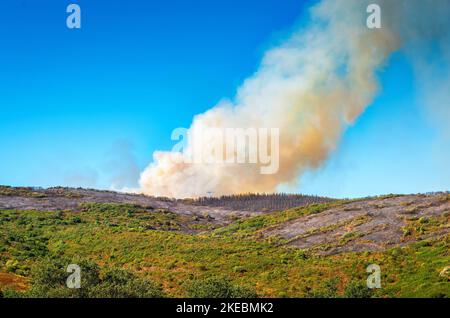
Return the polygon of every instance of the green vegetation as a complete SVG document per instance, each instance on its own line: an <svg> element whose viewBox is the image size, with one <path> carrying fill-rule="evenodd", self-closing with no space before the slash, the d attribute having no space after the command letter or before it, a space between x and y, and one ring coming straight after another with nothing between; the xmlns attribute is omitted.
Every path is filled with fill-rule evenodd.
<svg viewBox="0 0 450 318"><path fill-rule="evenodd" d="M253 217L252 218L239 220L229 226L218 229L215 233L219 235L248 236L253 236L258 233L259 230L263 229L267 229L283 222L286 222L297 218L301 216L319 213L331 206L342 204L340 201L332 204L314 204L306 207L294 208L279 212Z"/></svg>
<svg viewBox="0 0 450 318"><path fill-rule="evenodd" d="M431 217L427 217L413 218L407 219L407 226L403 227L403 235L405 240L413 238L424 238L427 234L443 230L450 227L450 225L448 222L448 218L449 216L444 213L443 215Z"/></svg>
<svg viewBox="0 0 450 318"><path fill-rule="evenodd" d="M155 298L164 296L162 288L150 281L137 277L132 273L122 269L110 268L101 274L97 264L90 261L78 259L76 262L82 269L82 284L81 288L68 289L66 285L67 275L66 269L67 265L71 263L71 260L59 258L44 258L33 266L32 275L31 288L23 293L19 293L12 290L5 291L4 296L9 297L55 298L92 298L96 297L107 298Z"/></svg>
<svg viewBox="0 0 450 318"><path fill-rule="evenodd" d="M89 223L94 222L99 225L115 228L115 232L130 231L144 232L148 230L160 230L169 231L180 230L182 222L187 220L188 217L184 217L169 211L163 210L154 210L150 207L151 213L146 209L132 204L111 204L87 203L80 206L81 212L79 216L85 222Z"/></svg>
<svg viewBox="0 0 450 318"><path fill-rule="evenodd" d="M84 204L75 211L48 212L0 210L0 286L4 297L136 297L262 297L450 297L450 285L447 278L439 275L450 262L449 248L450 238L423 241L381 252L353 252L321 257L312 250L302 250L279 244L277 240L263 239L262 231L300 216L319 213L327 208L328 204L319 204L236 221L228 226L207 232L188 234L177 230L199 221L190 216L179 215L166 211L124 204ZM370 264L379 264L382 270L382 289L369 290L365 287L366 267ZM82 269L82 288L74 291L63 286L69 274L65 270L69 264L79 264ZM444 228L447 219L410 220L413 235L418 235L417 226L422 227L424 235L430 231ZM358 232L350 232L342 236L342 242L359 236ZM9 282L19 279L28 287L24 290ZM329 205L338 205L343 203L334 202Z"/></svg>
<svg viewBox="0 0 450 318"><path fill-rule="evenodd" d="M195 298L255 298L258 296L254 290L250 288L248 288L233 284L230 280L224 277L208 277L210 278L195 280L188 283L186 289L188 297Z"/></svg>
<svg viewBox="0 0 450 318"><path fill-rule="evenodd" d="M0 186L0 195L7 196L20 196L25 197L40 198L44 198L47 196L43 193L32 190L34 189L27 187L19 187L15 188L7 186Z"/></svg>
<svg viewBox="0 0 450 318"><path fill-rule="evenodd" d="M350 281L345 287L342 296L339 292L338 283L338 279L334 278L333 279L327 280L321 288L317 290L311 291L308 296L314 298L337 298L341 297L348 298L370 298L374 296L373 290L367 288L366 282L355 280Z"/></svg>
<svg viewBox="0 0 450 318"><path fill-rule="evenodd" d="M52 197L53 196L71 198L80 198L84 196L69 190L66 188L62 188L58 187L45 190L32 188L33 187L12 187L8 186L0 185L0 195L5 196L13 196L22 197L35 198L39 199L42 198L47 198L50 193Z"/></svg>

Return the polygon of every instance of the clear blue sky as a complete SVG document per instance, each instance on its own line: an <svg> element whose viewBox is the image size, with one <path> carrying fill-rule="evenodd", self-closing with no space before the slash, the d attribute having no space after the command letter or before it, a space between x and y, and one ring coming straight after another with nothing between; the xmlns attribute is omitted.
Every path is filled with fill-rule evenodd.
<svg viewBox="0 0 450 318"><path fill-rule="evenodd" d="M224 97L233 97L238 86L255 71L265 50L289 33L309 2L295 0L230 0L125 1L111 0L2 0L0 4L0 184L48 186L63 185L108 188L112 183L134 187L139 174L150 161L153 150L171 148L170 132L177 127L188 127L194 115L205 111ZM380 75L384 90L355 125L346 132L339 148L319 171L311 172L301 178L301 188L291 190L326 195L348 197L395 192L403 193L450 189L449 143L442 139L416 100L411 70L404 57L399 54L393 56L389 65ZM82 30L68 30L65 24L66 6L73 1L82 7Z"/></svg>

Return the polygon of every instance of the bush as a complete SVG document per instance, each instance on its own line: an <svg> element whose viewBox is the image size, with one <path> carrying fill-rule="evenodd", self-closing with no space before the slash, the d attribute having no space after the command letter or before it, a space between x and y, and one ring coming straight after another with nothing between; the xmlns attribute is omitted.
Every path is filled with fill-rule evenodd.
<svg viewBox="0 0 450 318"><path fill-rule="evenodd" d="M372 290L367 287L364 283L357 281L351 281L345 288L342 296L338 291L337 285L338 281L337 279L329 279L320 290L316 291L310 291L307 293L308 297L317 298L338 298L342 297L347 298L369 298L373 296Z"/></svg>
<svg viewBox="0 0 450 318"><path fill-rule="evenodd" d="M22 294L9 294L4 297L18 297L49 298L145 298L164 297L163 289L152 282L144 280L125 270L119 269L109 269L101 276L99 266L92 261L82 260L72 261L65 259L46 258L40 261L37 265L32 268L32 273L31 288L26 292ZM66 286L66 281L70 273L66 272L67 266L73 263L79 264L81 271L81 288L77 289L71 289Z"/></svg>
<svg viewBox="0 0 450 318"><path fill-rule="evenodd" d="M344 293L344 297L347 298L370 298L374 295L373 294L372 290L367 287L367 285L361 282L357 281L351 281L345 288Z"/></svg>
<svg viewBox="0 0 450 318"><path fill-rule="evenodd" d="M139 278L127 271L119 269L110 269L103 277L101 283L91 289L90 296L94 298L160 298L165 297L161 287L149 281Z"/></svg>
<svg viewBox="0 0 450 318"><path fill-rule="evenodd" d="M193 298L257 298L257 293L252 289L234 284L228 279L223 277L210 277L205 279L194 280L188 283L186 290L188 297Z"/></svg>
<svg viewBox="0 0 450 318"><path fill-rule="evenodd" d="M74 216L71 221L72 224L78 224L82 223L82 219L78 216Z"/></svg>
<svg viewBox="0 0 450 318"><path fill-rule="evenodd" d="M7 272L15 273L18 268L19 270L19 262L17 260L13 260L11 259L7 261L5 265Z"/></svg>
<svg viewBox="0 0 450 318"><path fill-rule="evenodd" d="M31 275L31 288L26 293L25 297L42 298L85 298L89 296L89 292L92 287L100 283L99 274L99 268L94 262L83 260L72 261L62 258L57 259L48 257L40 261L32 268ZM81 288L77 289L71 289L66 286L66 280L70 274L66 271L68 264L76 263L82 268L81 277Z"/></svg>

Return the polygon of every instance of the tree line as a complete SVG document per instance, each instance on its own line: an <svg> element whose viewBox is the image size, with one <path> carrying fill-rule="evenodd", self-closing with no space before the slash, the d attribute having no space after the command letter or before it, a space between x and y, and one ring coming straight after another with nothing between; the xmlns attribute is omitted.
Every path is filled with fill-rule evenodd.
<svg viewBox="0 0 450 318"><path fill-rule="evenodd" d="M270 212L274 211L283 210L296 207L319 203L325 203L333 201L333 199L325 197L297 194L276 193L278 194L243 194L229 195L217 197L200 197L192 200L190 203L197 205L215 207L222 207L237 210Z"/></svg>

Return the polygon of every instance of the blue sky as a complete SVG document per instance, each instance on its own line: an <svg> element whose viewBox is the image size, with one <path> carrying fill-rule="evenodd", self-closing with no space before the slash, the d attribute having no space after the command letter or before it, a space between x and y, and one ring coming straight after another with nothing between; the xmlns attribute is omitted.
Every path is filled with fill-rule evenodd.
<svg viewBox="0 0 450 318"><path fill-rule="evenodd" d="M264 0L125 1L3 0L0 5L0 184L48 186L62 185L107 188L113 183L135 187L138 175L149 163L154 150L172 148L170 134L175 127L189 127L193 116L208 109L225 97L233 97L238 86L255 71L265 50L287 35L303 13L309 2L289 0ZM308 172L293 191L343 197L349 197L396 192L407 193L450 189L450 174L447 163L450 157L448 144L417 101L411 68L402 54L395 54L385 69L379 74L383 89L373 104L345 134L338 149L319 171ZM70 30L65 26L66 6L73 1L82 7L82 30Z"/></svg>

